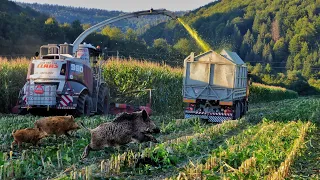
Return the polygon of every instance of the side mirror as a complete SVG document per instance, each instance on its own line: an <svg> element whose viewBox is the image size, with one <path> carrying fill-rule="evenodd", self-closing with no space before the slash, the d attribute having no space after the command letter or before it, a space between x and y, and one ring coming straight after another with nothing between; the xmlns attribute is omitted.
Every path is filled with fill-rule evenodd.
<svg viewBox="0 0 320 180"><path fill-rule="evenodd" d="M36 52L35 55L37 58L39 56L39 52Z"/></svg>

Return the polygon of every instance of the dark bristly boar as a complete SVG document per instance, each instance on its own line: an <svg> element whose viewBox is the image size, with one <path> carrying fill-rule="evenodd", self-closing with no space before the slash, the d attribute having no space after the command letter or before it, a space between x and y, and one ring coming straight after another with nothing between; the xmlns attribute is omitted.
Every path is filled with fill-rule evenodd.
<svg viewBox="0 0 320 180"><path fill-rule="evenodd" d="M158 141L150 134L155 133L160 133L160 129L156 127L155 123L150 119L146 111L144 109L143 111L131 113L131 114L126 113L122 113L116 117L113 121L101 124L94 129L88 129L81 123L83 127L91 132L91 140L90 144L86 146L81 158L86 158L91 150L100 150L106 147L118 146L127 144L131 142L138 142L140 143L149 141L156 142Z"/></svg>
<svg viewBox="0 0 320 180"><path fill-rule="evenodd" d="M47 133L37 128L28 128L24 129L16 130L12 132L12 137L13 135L14 140L11 144L11 149L13 149L13 147L16 143L17 144L19 149L22 147L20 147L22 143L23 142L27 143L31 143L35 146L39 144L37 143L43 138L47 136Z"/></svg>
<svg viewBox="0 0 320 180"><path fill-rule="evenodd" d="M70 131L80 129L80 127L75 121L73 116L71 115L69 116L55 116L42 118L36 121L35 123L35 127L40 129L44 131L48 134L50 135L55 134L57 138L58 137L63 134L69 137L70 137L70 134L67 132Z"/></svg>

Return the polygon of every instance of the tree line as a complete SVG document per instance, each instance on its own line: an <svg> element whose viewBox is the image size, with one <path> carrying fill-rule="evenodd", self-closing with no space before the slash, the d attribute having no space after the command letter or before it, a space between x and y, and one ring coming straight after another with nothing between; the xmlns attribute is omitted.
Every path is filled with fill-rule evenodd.
<svg viewBox="0 0 320 180"><path fill-rule="evenodd" d="M290 88L297 89L298 87L293 88L287 79L299 79L297 86L305 84L318 87L320 72L320 6L320 1L316 0L258 0L254 1L248 0L220 0L207 5L185 15L183 19L194 28L199 33L201 37L211 45L212 49L218 51L224 48L237 52L244 61L258 69L272 69L265 71L259 70L257 74L256 79L265 83L280 85L287 84ZM167 39L169 43L174 45L182 38L186 37L187 33L177 21L171 21L167 23L162 23L152 28L141 36L146 39L147 44L151 44L153 39L162 38Z"/></svg>

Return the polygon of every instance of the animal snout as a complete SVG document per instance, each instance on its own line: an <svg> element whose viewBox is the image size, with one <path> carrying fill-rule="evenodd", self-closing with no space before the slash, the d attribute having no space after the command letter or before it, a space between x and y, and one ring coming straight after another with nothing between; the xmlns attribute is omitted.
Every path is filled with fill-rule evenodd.
<svg viewBox="0 0 320 180"><path fill-rule="evenodd" d="M158 128L154 128L153 130L153 133L160 133L160 128L156 127Z"/></svg>

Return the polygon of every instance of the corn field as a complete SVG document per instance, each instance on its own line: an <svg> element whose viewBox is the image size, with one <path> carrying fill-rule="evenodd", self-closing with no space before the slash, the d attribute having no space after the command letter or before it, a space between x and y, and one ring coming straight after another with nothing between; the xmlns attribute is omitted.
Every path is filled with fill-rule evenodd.
<svg viewBox="0 0 320 180"><path fill-rule="evenodd" d="M108 59L103 65L103 76L108 84L113 101L118 102L127 102L133 99L135 102L146 103L148 100L148 96L147 92L144 92L133 94L129 92L133 91L147 89L154 89L152 92L152 105L157 114L170 113L175 113L183 110L184 103L182 101L182 90L183 70L180 68L173 68L169 66L159 64L145 61L125 60ZM26 81L27 70L30 60L25 58L17 59L0 59L0 113L6 113L10 112L11 108L16 104L19 92ZM280 87L268 86L254 83L250 88L251 93L250 96L250 102L261 102L279 100L298 97L297 93Z"/></svg>

